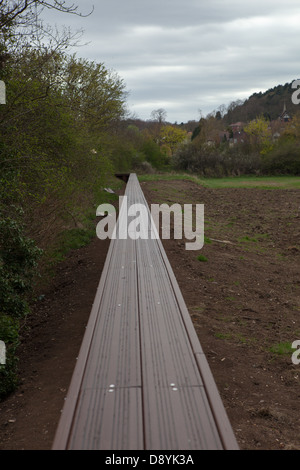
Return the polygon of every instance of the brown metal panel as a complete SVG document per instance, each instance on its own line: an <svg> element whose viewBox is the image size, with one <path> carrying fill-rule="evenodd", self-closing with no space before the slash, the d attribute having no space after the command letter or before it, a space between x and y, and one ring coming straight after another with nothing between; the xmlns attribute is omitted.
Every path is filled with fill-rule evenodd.
<svg viewBox="0 0 300 470"><path fill-rule="evenodd" d="M81 388L81 385L88 357L91 343L94 333L95 324L97 319L102 297L102 293L105 288L106 280L110 265L111 259L115 245L115 241L112 239L96 294L84 337L81 346L67 395L53 443L53 450L62 450L66 449L77 403Z"/></svg>
<svg viewBox="0 0 300 470"><path fill-rule="evenodd" d="M136 308L137 302L137 288L135 254L135 246L133 240L112 240L106 263L100 281L86 333L83 342L54 442L53 449L61 449L72 448L72 443L76 442L76 448L87 447L85 439L80 446L80 440L86 433L94 446L93 433L98 436L98 427L94 428L95 424L94 415L102 415L100 405L91 401L89 410L86 397L98 393L104 389L122 387L136 389L135 395L141 395L140 357L138 312ZM119 422L119 428L123 430L128 410L132 410L133 403L136 403L135 418L130 422L136 424L135 432L130 433L132 447L140 448L141 437L141 414L138 409L141 398L133 401L129 399L122 401L123 406L121 414L117 415ZM107 420L106 427L112 419L107 409L103 416ZM77 435L77 429L86 430ZM129 392L128 397L132 396L134 392ZM113 408L109 408L112 412L116 413ZM72 439L76 433L76 441Z"/></svg>
<svg viewBox="0 0 300 470"><path fill-rule="evenodd" d="M139 353L140 349L139 338L139 320L137 307L137 285L134 241L130 240L120 240L114 254L111 260L112 265L107 275L107 286L102 295L102 301L97 322L94 328L94 339L90 348L90 358L86 368L82 388L94 388L100 385L106 387L112 384L116 386L141 386L140 362Z"/></svg>
<svg viewBox="0 0 300 470"><path fill-rule="evenodd" d="M237 448L237 444L220 397L173 272L160 240L112 240L97 292L91 315L56 436L53 449L120 449L177 450ZM125 194L128 198L128 206L135 203L147 204L136 176L130 174Z"/></svg>
<svg viewBox="0 0 300 470"><path fill-rule="evenodd" d="M144 445L143 440L143 421L141 397L141 389L132 387L118 388L109 387L108 389L84 390L80 399L79 407L74 420L73 426L68 445L68 449L75 450L142 450Z"/></svg>
<svg viewBox="0 0 300 470"><path fill-rule="evenodd" d="M180 380L180 385L202 385L196 362L185 329L176 300L170 288L170 283L165 268L161 263L155 248L155 241L145 240L140 240L137 246L137 263L139 290L139 303L141 327L141 338L144 355L141 359L149 362L147 369L153 368L154 380L158 379L166 384L175 380Z"/></svg>
<svg viewBox="0 0 300 470"><path fill-rule="evenodd" d="M140 240L137 246L137 261L141 325L141 350L143 385L143 398L145 418L145 441L147 449L171 449L175 450L206 449L220 449L222 446L198 368L176 299L174 296L166 268L159 254L156 240Z"/></svg>
<svg viewBox="0 0 300 470"><path fill-rule="evenodd" d="M175 387L171 384L167 387L163 387L147 383L144 387L144 403L147 402L147 406L144 406L145 450L171 450L175 451L198 450L222 450L223 446L218 431L215 426L205 391L202 387Z"/></svg>

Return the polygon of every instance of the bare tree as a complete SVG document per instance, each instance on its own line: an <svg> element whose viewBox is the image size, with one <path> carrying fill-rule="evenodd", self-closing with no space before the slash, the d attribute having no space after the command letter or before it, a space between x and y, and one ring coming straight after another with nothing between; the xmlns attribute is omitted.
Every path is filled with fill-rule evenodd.
<svg viewBox="0 0 300 470"><path fill-rule="evenodd" d="M160 124L164 123L166 121L167 113L165 109L161 108L160 109L154 110L152 111L151 115L151 119L159 123Z"/></svg>
<svg viewBox="0 0 300 470"><path fill-rule="evenodd" d="M87 16L92 13L90 12L86 15L78 11L78 7L74 4L69 4L64 0L0 0L0 30L14 26L12 25L18 26L33 25L42 10L46 8L56 10L64 13L75 14L81 16Z"/></svg>
<svg viewBox="0 0 300 470"><path fill-rule="evenodd" d="M64 27L62 32L45 23L41 19L41 14L46 9L58 10L59 12L81 16L89 16L93 10L85 14L78 10L78 6L65 0L0 0L0 70L2 70L9 57L16 56L21 51L27 48L41 48L56 51L63 48L65 49L79 45L79 38L83 35L83 31L71 32L69 28Z"/></svg>

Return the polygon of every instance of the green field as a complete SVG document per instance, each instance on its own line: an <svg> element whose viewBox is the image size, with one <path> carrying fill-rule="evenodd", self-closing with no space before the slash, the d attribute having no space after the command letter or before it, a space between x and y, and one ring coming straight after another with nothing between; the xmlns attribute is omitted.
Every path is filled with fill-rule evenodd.
<svg viewBox="0 0 300 470"><path fill-rule="evenodd" d="M190 180L200 185L212 188L255 188L253 187L264 189L300 189L300 177L292 176L263 176L259 177L251 176L231 177L219 178L207 178L209 179L201 178L189 174L167 173L144 175L139 175L139 180L142 181L175 180Z"/></svg>

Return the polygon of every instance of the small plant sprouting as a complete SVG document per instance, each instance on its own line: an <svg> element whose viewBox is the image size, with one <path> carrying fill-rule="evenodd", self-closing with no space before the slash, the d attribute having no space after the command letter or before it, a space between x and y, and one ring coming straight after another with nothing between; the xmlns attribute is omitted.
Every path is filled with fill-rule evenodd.
<svg viewBox="0 0 300 470"><path fill-rule="evenodd" d="M205 256L200 254L200 255L197 256L197 260L201 262L207 262L208 260Z"/></svg>

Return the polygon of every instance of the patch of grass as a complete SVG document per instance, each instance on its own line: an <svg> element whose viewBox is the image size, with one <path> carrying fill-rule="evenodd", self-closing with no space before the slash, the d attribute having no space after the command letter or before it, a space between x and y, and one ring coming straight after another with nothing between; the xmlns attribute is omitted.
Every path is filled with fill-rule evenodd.
<svg viewBox="0 0 300 470"><path fill-rule="evenodd" d="M219 339L223 339L228 340L232 339L232 334L228 333L215 333L215 337Z"/></svg>
<svg viewBox="0 0 300 470"><path fill-rule="evenodd" d="M108 203L113 204L118 200L119 196L115 193L109 193L100 188L95 195L94 203L90 205L90 207L81 213L75 214L74 218L66 217L66 225L70 225L70 222L78 224L78 227L66 229L59 233L51 246L49 247L45 256L45 263L49 269L49 274L52 275L52 268L59 262L64 260L66 255L72 250L75 250L87 246L96 235L96 229L95 225L96 217L96 210L100 204ZM119 180L115 179L108 184L115 192L122 188L123 183Z"/></svg>
<svg viewBox="0 0 300 470"><path fill-rule="evenodd" d="M187 180L195 182L197 184L211 188L250 188L273 189L300 189L300 177L292 176L262 176L258 177L254 176L227 177L221 178L200 178L195 175L173 172L167 173L158 173L146 175L138 175L139 181L176 180Z"/></svg>
<svg viewBox="0 0 300 470"><path fill-rule="evenodd" d="M59 261L63 260L66 254L72 250L78 249L83 247L87 245L92 239L95 235L95 229L87 229L76 228L62 232L58 238L57 243L53 251L52 256L55 261Z"/></svg>
<svg viewBox="0 0 300 470"><path fill-rule="evenodd" d="M259 177L251 176L240 176L242 177L221 178L205 179L204 184L211 188L249 188L272 189L300 189L300 178L293 176L263 176Z"/></svg>
<svg viewBox="0 0 300 470"><path fill-rule="evenodd" d="M195 306L194 308L193 306L191 310L196 313L203 313L205 310L205 306Z"/></svg>
<svg viewBox="0 0 300 470"><path fill-rule="evenodd" d="M220 333L215 333L215 337L219 339L230 340L235 341L239 343L246 344L251 345L249 344L254 344L256 341L256 339L254 338L245 337L239 333L222 333L218 332Z"/></svg>
<svg viewBox="0 0 300 470"><path fill-rule="evenodd" d="M286 259L287 259L285 255L281 253L277 253L276 256L277 259L281 261L286 261Z"/></svg>
<svg viewBox="0 0 300 470"><path fill-rule="evenodd" d="M200 254L200 255L197 256L197 260L201 262L207 262L208 260L205 256Z"/></svg>
<svg viewBox="0 0 300 470"><path fill-rule="evenodd" d="M147 181L155 181L162 180L166 181L181 180L185 180L192 181L198 184L203 185L205 184L204 180L199 178L195 175L180 173L173 172L168 172L166 173L162 173L148 174L138 175L138 178L140 182Z"/></svg>
<svg viewBox="0 0 300 470"><path fill-rule="evenodd" d="M278 355L293 355L291 354L295 351L292 348L292 343L290 342L280 342L282 343L278 343L270 347L270 351L275 354Z"/></svg>
<svg viewBox="0 0 300 470"><path fill-rule="evenodd" d="M258 239L254 237L244 236L245 237L238 238L238 242L242 243L246 243L251 242L255 243L259 240Z"/></svg>
<svg viewBox="0 0 300 470"><path fill-rule="evenodd" d="M238 333L235 335L237 340L242 343L245 344L249 341L253 341L253 340L248 338L248 339L241 335L241 334Z"/></svg>
<svg viewBox="0 0 300 470"><path fill-rule="evenodd" d="M269 237L269 234L265 233L267 234L255 234L253 237L247 236L242 237L238 238L238 242L241 243L258 243L260 239L261 240L266 239Z"/></svg>

